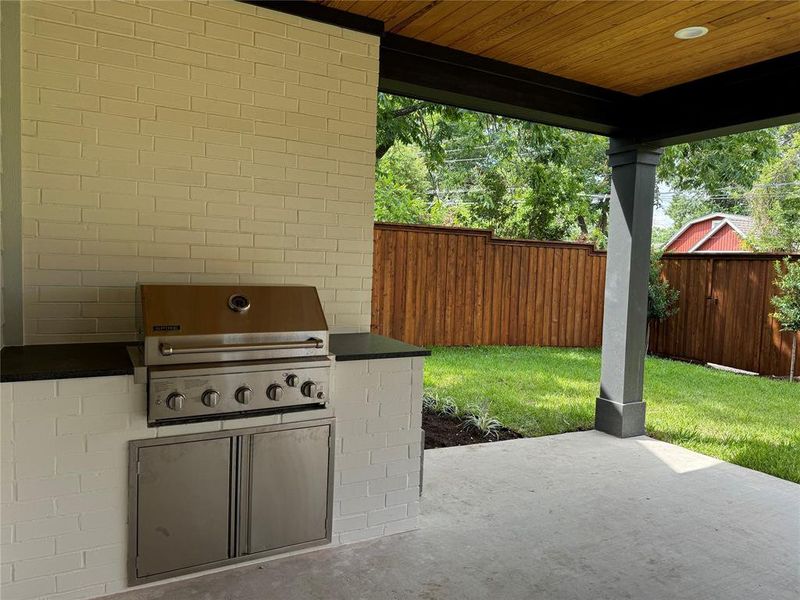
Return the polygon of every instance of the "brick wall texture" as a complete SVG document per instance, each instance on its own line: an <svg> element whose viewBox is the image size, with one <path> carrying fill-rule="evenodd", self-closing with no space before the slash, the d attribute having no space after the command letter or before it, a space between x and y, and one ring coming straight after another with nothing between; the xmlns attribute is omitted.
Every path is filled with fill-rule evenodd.
<svg viewBox="0 0 800 600"><path fill-rule="evenodd" d="M130 440L263 425L335 416L337 429L334 492L333 544L347 543L416 528L419 501L420 438L423 358L333 363L330 409L227 421L147 428L145 389L126 376L0 384L1 442L0 568L3 600L52 600L96 597L126 588L128 445Z"/></svg>
<svg viewBox="0 0 800 600"><path fill-rule="evenodd" d="M298 283L317 285L333 331L367 331L370 317L375 128L379 38L229 0L139 0L132 2L117 0L25 1L22 7L23 220L25 343L124 340L134 337L134 286L135 282Z"/></svg>
<svg viewBox="0 0 800 600"><path fill-rule="evenodd" d="M424 358L399 358L336 363L332 373L332 383L337 437L334 490L334 542L348 543L415 529L419 512L422 402Z"/></svg>

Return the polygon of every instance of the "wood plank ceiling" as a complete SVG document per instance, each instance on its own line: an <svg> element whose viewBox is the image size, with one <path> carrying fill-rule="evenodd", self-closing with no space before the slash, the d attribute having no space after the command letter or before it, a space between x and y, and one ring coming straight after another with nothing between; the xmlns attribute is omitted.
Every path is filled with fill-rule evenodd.
<svg viewBox="0 0 800 600"><path fill-rule="evenodd" d="M800 0L763 1L617 0L610 1L560 0L511 1L459 0L320 0L323 5L384 21L386 31L610 89L635 95L640 95L768 59L800 51ZM678 40L673 35L679 28L698 25L708 27L707 36L690 40Z"/></svg>

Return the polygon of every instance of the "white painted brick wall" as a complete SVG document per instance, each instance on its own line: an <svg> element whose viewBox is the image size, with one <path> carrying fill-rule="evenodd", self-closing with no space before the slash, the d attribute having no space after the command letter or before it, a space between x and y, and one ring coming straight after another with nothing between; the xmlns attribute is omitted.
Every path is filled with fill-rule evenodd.
<svg viewBox="0 0 800 600"><path fill-rule="evenodd" d="M129 440L280 423L278 416L154 428L146 427L145 390L128 376L111 377L0 384L0 458L0 557L3 600L20 600L94 597L126 588L127 444ZM334 543L347 543L416 528L418 515L422 376L423 358L334 363L332 378L332 409L284 415L284 422L307 418L337 417L337 428L334 494ZM381 412L389 411L396 418L401 407L408 411L393 430L369 434L370 423L383 423Z"/></svg>
<svg viewBox="0 0 800 600"><path fill-rule="evenodd" d="M375 129L379 38L229 0L135 0L25 0L22 11L23 220L25 343L132 339L134 331L134 286L135 282L300 283L317 285L333 331L368 331L370 320Z"/></svg>
<svg viewBox="0 0 800 600"><path fill-rule="evenodd" d="M345 543L416 529L419 510L423 358L400 358L336 363L333 375L337 429L337 451L334 502L334 541Z"/></svg>

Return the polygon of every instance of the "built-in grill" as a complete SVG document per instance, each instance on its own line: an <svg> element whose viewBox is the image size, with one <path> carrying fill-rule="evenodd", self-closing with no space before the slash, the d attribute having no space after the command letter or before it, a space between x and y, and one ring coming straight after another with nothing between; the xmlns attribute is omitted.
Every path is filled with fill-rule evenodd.
<svg viewBox="0 0 800 600"><path fill-rule="evenodd" d="M166 285L140 285L142 346L140 350L147 382L148 425L221 419L317 408L328 403L330 361L328 354L328 328L316 289L309 286L256 286Z"/></svg>

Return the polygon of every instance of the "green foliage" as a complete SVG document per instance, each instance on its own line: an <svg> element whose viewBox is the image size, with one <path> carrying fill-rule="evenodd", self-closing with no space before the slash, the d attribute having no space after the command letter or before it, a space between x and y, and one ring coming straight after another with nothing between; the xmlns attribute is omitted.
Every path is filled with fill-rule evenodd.
<svg viewBox="0 0 800 600"><path fill-rule="evenodd" d="M754 218L754 228L746 240L755 250L763 252L800 252L800 130L790 136L785 150L778 160L766 166L747 197L750 212Z"/></svg>
<svg viewBox="0 0 800 600"><path fill-rule="evenodd" d="M558 240L567 238L576 221L569 218L570 212L565 207L578 202L582 186L566 165L552 162L527 163L523 174L527 184L516 218L512 223L512 237L521 237L545 240Z"/></svg>
<svg viewBox="0 0 800 600"><path fill-rule="evenodd" d="M651 257L648 286L648 309L647 316L648 322L655 321L663 321L677 313L678 309L678 303L680 292L672 287L662 274L661 254L657 253L653 253Z"/></svg>
<svg viewBox="0 0 800 600"><path fill-rule="evenodd" d="M376 173L375 216L376 221L387 222L420 224L429 222L431 214L426 191L426 171L424 163L415 146L404 144L395 144L385 154L378 164Z"/></svg>
<svg viewBox="0 0 800 600"><path fill-rule="evenodd" d="M423 396L423 409L429 412L454 417L460 417L462 413L462 408L452 397L440 395L434 391L426 390Z"/></svg>
<svg viewBox="0 0 800 600"><path fill-rule="evenodd" d="M657 171L659 179L677 190L699 193L712 197L726 194L731 187L748 189L756 179L764 165L777 157L779 152L777 129L764 129L709 139L687 144L679 144L665 148ZM717 202L715 210L726 212L735 212L736 203L733 199L723 198L712 202Z"/></svg>
<svg viewBox="0 0 800 600"><path fill-rule="evenodd" d="M444 143L452 134L450 123L458 118L459 109L398 96L379 94L377 112L376 158L380 159L396 143L417 145L426 154L426 159L433 163L440 163L444 158Z"/></svg>
<svg viewBox="0 0 800 600"><path fill-rule="evenodd" d="M608 139L598 136L380 93L378 101L376 219L397 222L440 224L493 229L499 236L553 240L569 239L593 242L602 247L606 243L609 204L610 180L606 154ZM678 191L666 212L679 226L695 217L712 212L749 214L749 202L742 191L749 189L765 166L780 154L781 134L777 128L744 133L666 148L658 170L658 179ZM780 215L770 217L770 223L780 219ZM398 146L406 149L393 156ZM403 153L415 155L412 162ZM771 205L773 212L784 209Z"/></svg>
<svg viewBox="0 0 800 600"><path fill-rule="evenodd" d="M652 235L652 248L657 249L662 249L675 233L678 229L674 226L670 227L654 227Z"/></svg>
<svg viewBox="0 0 800 600"><path fill-rule="evenodd" d="M668 184L677 191L666 211L678 227L697 217L714 212L738 214L752 214L752 201L745 192L766 178L765 172L785 154L787 128L772 128L710 139L688 144L680 144L666 148L657 171L659 180Z"/></svg>
<svg viewBox="0 0 800 600"><path fill-rule="evenodd" d="M749 214L748 203L742 191L750 188L756 180L764 167L780 155L779 129L766 129L705 140L688 144L681 144L665 148L657 173L660 181L667 183L678 192L673 198L666 212L678 227L697 217L714 212L738 214Z"/></svg>
<svg viewBox="0 0 800 600"><path fill-rule="evenodd" d="M503 427L502 423L495 417L490 414L489 409L489 400L484 400L480 406L476 405L472 406L467 409L467 415L464 421L463 427L480 433L487 438L493 436L498 439L500 431Z"/></svg>
<svg viewBox="0 0 800 600"><path fill-rule="evenodd" d="M609 172L605 155L607 140L601 137L542 125L447 107L382 94L379 98L378 118L376 218L399 222L445 224L494 229L499 236L521 238L594 240L604 244L607 226ZM415 149L425 173L394 156L397 146Z"/></svg>
<svg viewBox="0 0 800 600"><path fill-rule="evenodd" d="M777 276L776 283L780 293L772 298L772 303L776 310L773 316L781 325L782 331L800 332L800 261L787 257L782 261L776 261L775 268Z"/></svg>
<svg viewBox="0 0 800 600"><path fill-rule="evenodd" d="M481 432L485 437L493 436L497 438L503 426L501 422L489 412L489 401L485 400L479 404L472 404L465 407L450 396L440 394L427 388L423 394L423 410L429 413L439 414L456 418L464 417L463 428Z"/></svg>
<svg viewBox="0 0 800 600"><path fill-rule="evenodd" d="M422 401L423 411L434 412L437 406L438 399L438 395L427 390L423 394Z"/></svg>

